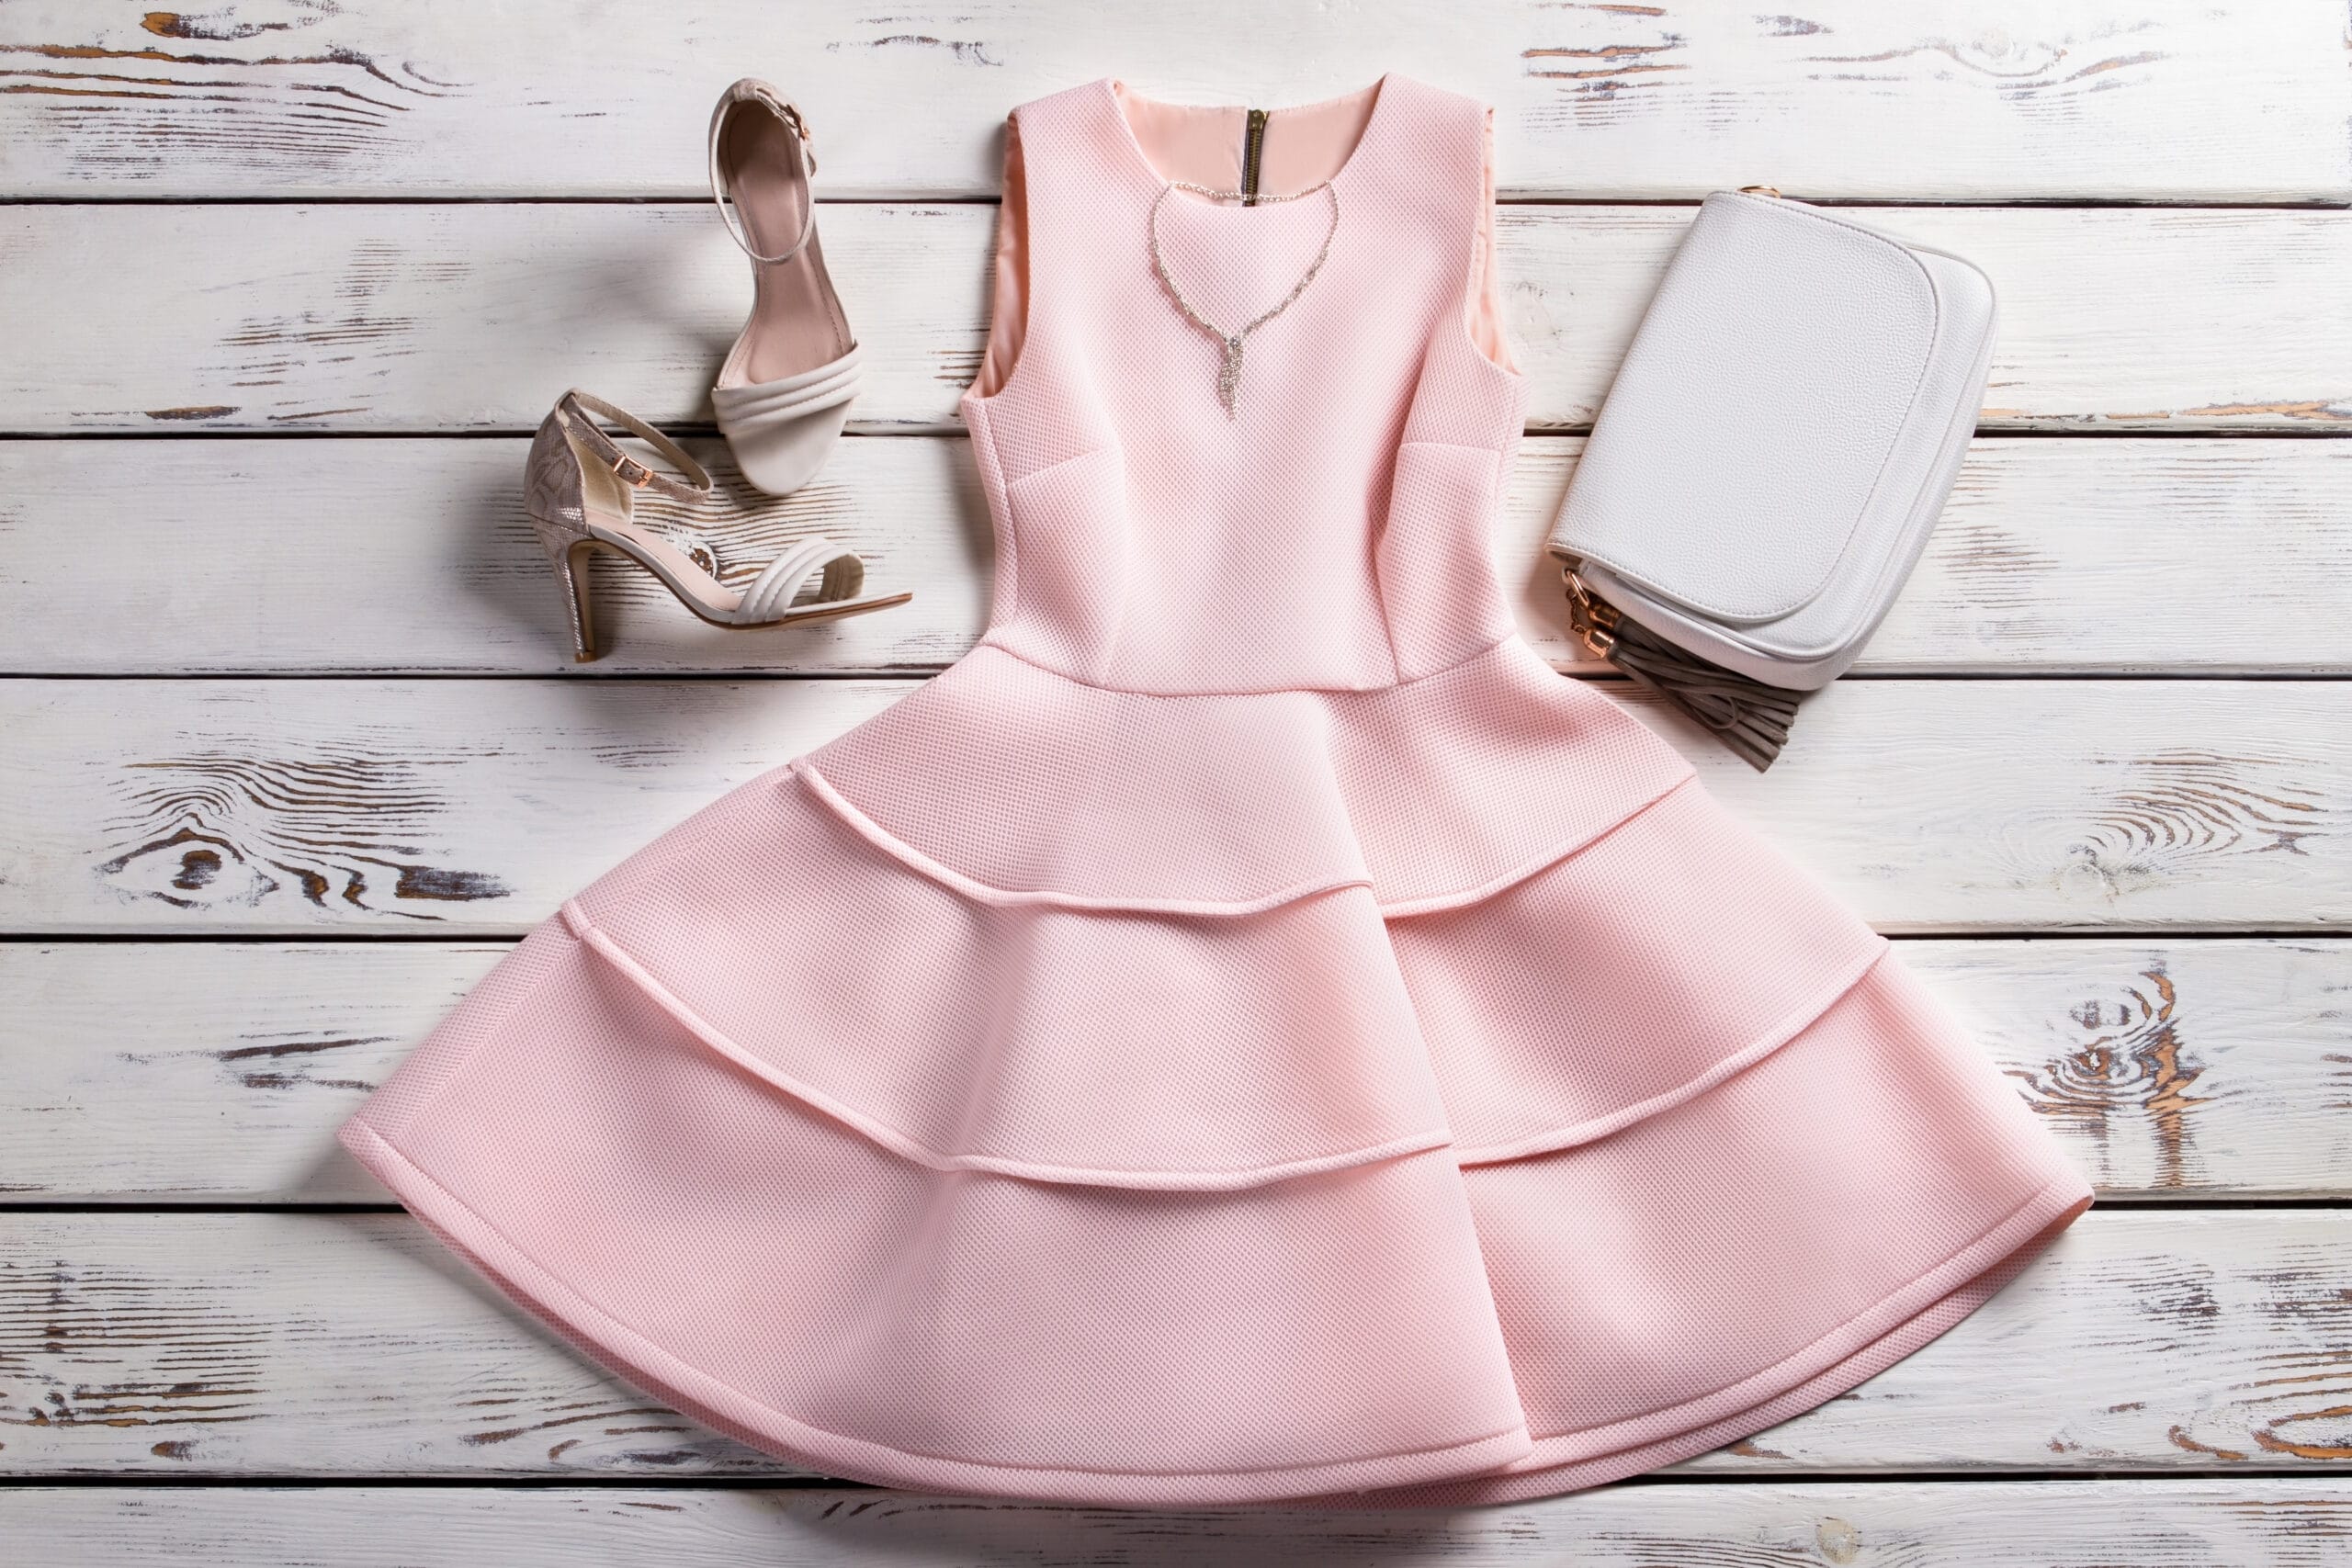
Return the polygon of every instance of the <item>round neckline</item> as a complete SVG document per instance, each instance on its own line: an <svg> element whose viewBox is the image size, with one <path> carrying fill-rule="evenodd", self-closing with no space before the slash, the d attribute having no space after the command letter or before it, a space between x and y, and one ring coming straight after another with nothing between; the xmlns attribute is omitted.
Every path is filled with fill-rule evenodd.
<svg viewBox="0 0 2352 1568"><path fill-rule="evenodd" d="M1333 174L1304 189L1311 191L1325 186L1337 186L1345 182L1373 141L1382 123L1396 75L1392 72L1385 73L1367 86L1306 103L1283 106L1266 111L1271 116L1322 107L1370 94L1374 99L1354 145ZM1160 171L1145 150L1122 101L1122 94L1156 106L1166 102L1136 91L1121 78L1106 75L1096 83L1125 146L1126 157L1155 190L1178 184ZM1214 210L1253 213L1278 212L1294 204L1285 200L1250 206L1192 197L1188 204ZM1249 106L1230 104L1175 105L1166 107L1248 112ZM1191 196L1178 185L1178 194Z"/></svg>

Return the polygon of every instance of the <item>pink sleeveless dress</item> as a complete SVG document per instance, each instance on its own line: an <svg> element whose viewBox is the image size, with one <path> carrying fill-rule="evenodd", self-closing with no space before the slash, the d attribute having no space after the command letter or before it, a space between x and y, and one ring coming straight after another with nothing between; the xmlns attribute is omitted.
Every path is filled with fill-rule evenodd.
<svg viewBox="0 0 2352 1568"><path fill-rule="evenodd" d="M2055 1141L1868 927L1715 806L1681 756L1588 682L1559 677L1513 629L1486 540L1522 426L1523 384L1490 342L1488 115L1476 102L1395 75L1319 110L1361 121L1333 178L1340 216L1322 274L1247 344L1236 415L1218 404L1219 344L1182 315L1151 265L1148 218L1164 180L1138 133L1239 132L1241 110L1177 110L1100 81L1016 110L1020 208L1009 207L991 369L962 402L998 538L990 625L969 655L882 714L723 797L587 886L518 945L345 1126L345 1142L418 1216L511 1295L617 1374L745 1441L822 1472L901 1486L1114 1504L1487 1502L1566 1491L1674 1461L1786 1419L1873 1375L1973 1311L2090 1200ZM1324 241L1328 197L1244 207L1174 193L1158 225L1170 276L1209 321L1239 323L1283 297Z"/></svg>

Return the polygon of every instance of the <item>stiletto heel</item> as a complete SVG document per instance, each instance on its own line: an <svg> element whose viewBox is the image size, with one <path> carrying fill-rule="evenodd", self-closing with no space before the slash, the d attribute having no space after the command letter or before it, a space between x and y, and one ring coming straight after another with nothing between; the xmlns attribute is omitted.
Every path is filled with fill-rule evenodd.
<svg viewBox="0 0 2352 1568"><path fill-rule="evenodd" d="M708 140L710 187L728 231L753 263L755 303L711 391L717 422L746 479L763 491L781 495L797 489L818 473L842 432L862 378L860 352L823 261L809 178L816 167L808 125L797 107L766 83L746 78L729 86L713 111Z"/></svg>
<svg viewBox="0 0 2352 1568"><path fill-rule="evenodd" d="M577 662L599 658L587 557L600 552L616 555L647 570L702 620L731 630L858 615L908 602L911 592L863 596L865 564L857 553L821 536L801 541L768 564L741 593L729 588L684 551L631 519L636 493L647 488L694 505L706 502L713 491L708 473L668 436L614 405L576 389L559 399L535 436L526 465L526 508L563 596ZM629 456L596 422L601 415L644 441L684 477L664 474ZM814 593L799 595L814 581Z"/></svg>
<svg viewBox="0 0 2352 1568"><path fill-rule="evenodd" d="M534 530L553 568L563 595L577 662L588 662L597 658L592 603L588 594L589 574L585 556L591 552L578 547L577 538L533 516Z"/></svg>

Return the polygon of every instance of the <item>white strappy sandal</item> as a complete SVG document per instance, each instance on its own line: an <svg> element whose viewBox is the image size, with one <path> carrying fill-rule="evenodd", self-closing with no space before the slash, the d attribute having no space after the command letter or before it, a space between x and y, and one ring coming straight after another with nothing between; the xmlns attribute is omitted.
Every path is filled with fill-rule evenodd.
<svg viewBox="0 0 2352 1568"><path fill-rule="evenodd" d="M816 166L807 123L796 107L765 82L746 78L723 92L710 119L708 152L711 190L729 232L753 263L755 295L750 316L719 372L711 394L717 420L745 478L764 492L787 495L815 477L842 430L862 378L860 353L825 266L815 229L816 209L808 180Z"/></svg>
<svg viewBox="0 0 2352 1568"><path fill-rule="evenodd" d="M577 661L597 659L586 556L600 551L620 556L648 570L698 617L718 626L744 629L854 615L905 603L911 592L861 597L865 566L856 552L819 536L799 542L772 561L739 593L671 542L632 520L635 495L647 488L690 504L705 502L713 491L709 474L684 450L650 425L602 399L574 389L560 399L539 428L528 456L525 505L563 590ZM628 455L596 423L600 415L643 440L684 477L665 475ZM801 597L813 580L814 592Z"/></svg>

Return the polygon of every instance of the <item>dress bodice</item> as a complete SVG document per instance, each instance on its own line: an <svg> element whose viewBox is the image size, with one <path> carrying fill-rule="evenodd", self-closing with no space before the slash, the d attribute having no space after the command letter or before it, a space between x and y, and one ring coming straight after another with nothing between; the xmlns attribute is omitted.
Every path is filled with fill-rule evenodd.
<svg viewBox="0 0 2352 1568"><path fill-rule="evenodd" d="M1496 643L1511 626L1490 566L1487 527L1521 423L1521 378L1482 350L1471 329L1485 276L1487 123L1483 105L1393 74L1374 85L1360 132L1319 194L1248 207L1171 191L1125 107L1141 103L1114 81L1096 82L1023 107L1012 117L1021 164L1021 310L1018 355L998 387L971 390L962 401L998 535L998 581L986 642L1081 682L1154 694L1379 688L1445 669ZM1216 396L1223 347L1184 311L1152 261L1154 202L1167 276L1206 320L1230 332L1283 299L1329 239L1327 260L1295 301L1246 339L1238 408L1230 416Z"/></svg>

